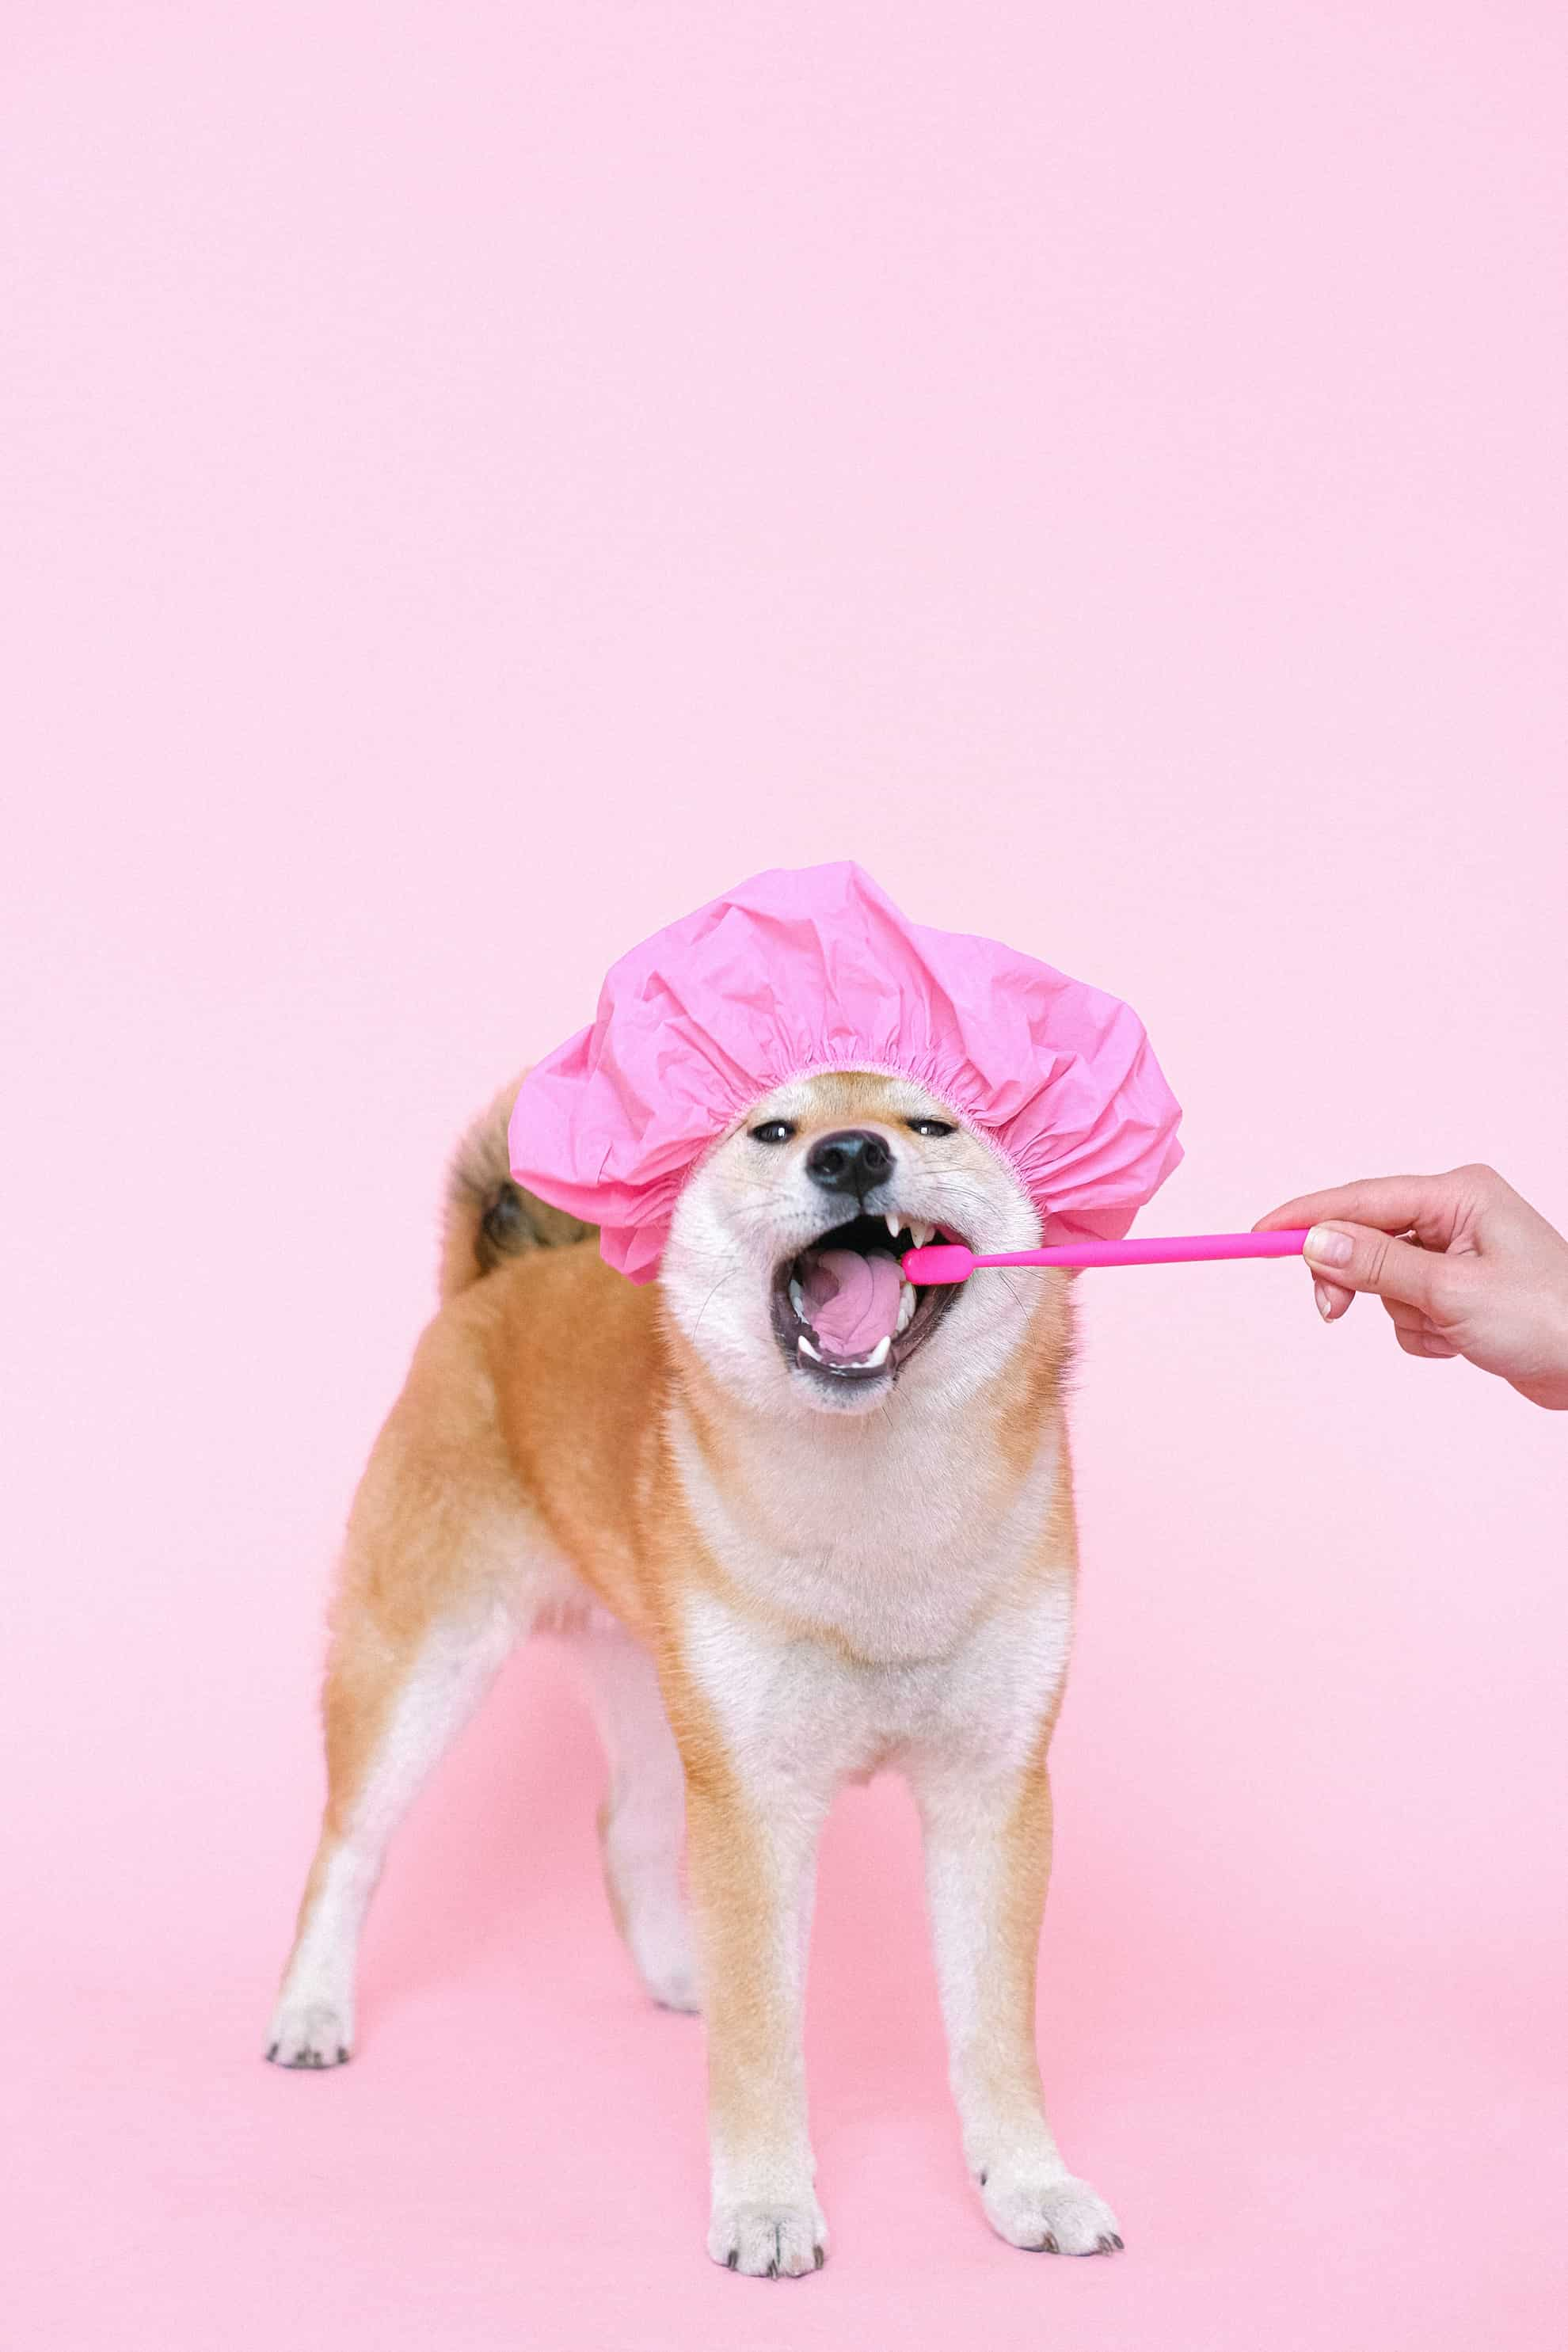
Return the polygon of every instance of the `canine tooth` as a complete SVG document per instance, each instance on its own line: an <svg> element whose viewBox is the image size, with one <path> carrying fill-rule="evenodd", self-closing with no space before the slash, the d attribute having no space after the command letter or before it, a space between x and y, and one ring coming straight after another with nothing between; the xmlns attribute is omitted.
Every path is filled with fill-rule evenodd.
<svg viewBox="0 0 1568 2352"><path fill-rule="evenodd" d="M792 1279L789 1284L788 1292L792 1306L799 1319L804 1321L805 1318L803 1291L798 1279Z"/></svg>
<svg viewBox="0 0 1568 2352"><path fill-rule="evenodd" d="M871 1369L878 1368L886 1361L890 1351L891 1337L886 1334L878 1343L875 1349L862 1360L865 1366Z"/></svg>
<svg viewBox="0 0 1568 2352"><path fill-rule="evenodd" d="M910 1221L909 1228L914 1245L918 1248L923 1248L929 1244L935 1230L933 1225L924 1221Z"/></svg>
<svg viewBox="0 0 1568 2352"><path fill-rule="evenodd" d="M797 1352L805 1355L814 1361L821 1363L823 1360L818 1350L803 1332L797 1339Z"/></svg>
<svg viewBox="0 0 1568 2352"><path fill-rule="evenodd" d="M913 1315L918 1299L916 1288L906 1281L901 1286L900 1300L896 1327L897 1332L900 1334L906 1329Z"/></svg>
<svg viewBox="0 0 1568 2352"><path fill-rule="evenodd" d="M889 1235L896 1240L902 1227L902 1222L898 1212L894 1210L888 1210L885 1213L885 1220Z"/></svg>

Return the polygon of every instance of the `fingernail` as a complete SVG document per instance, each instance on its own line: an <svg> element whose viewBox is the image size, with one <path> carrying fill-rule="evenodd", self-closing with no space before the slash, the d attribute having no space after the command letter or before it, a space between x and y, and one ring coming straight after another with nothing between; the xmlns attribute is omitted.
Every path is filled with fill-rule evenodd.
<svg viewBox="0 0 1568 2352"><path fill-rule="evenodd" d="M1332 1303L1329 1291L1321 1282L1314 1285L1314 1294L1319 1311L1325 1320L1330 1319L1332 1310Z"/></svg>
<svg viewBox="0 0 1568 2352"><path fill-rule="evenodd" d="M1303 1255L1309 1259L1329 1265L1342 1266L1349 1264L1354 1247L1351 1237L1328 1226L1319 1225L1310 1230L1303 1246Z"/></svg>

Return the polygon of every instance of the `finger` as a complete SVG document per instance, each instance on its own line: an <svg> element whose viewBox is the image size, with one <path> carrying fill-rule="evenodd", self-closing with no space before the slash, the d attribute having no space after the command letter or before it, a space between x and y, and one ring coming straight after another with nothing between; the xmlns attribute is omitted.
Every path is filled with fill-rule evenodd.
<svg viewBox="0 0 1568 2352"><path fill-rule="evenodd" d="M1293 1198L1258 1220L1253 1230L1265 1231L1336 1222L1351 1222L1394 1234L1413 1229L1427 1246L1442 1248L1451 1240L1462 1204L1463 1187L1457 1174L1436 1176L1400 1176L1373 1179Z"/></svg>
<svg viewBox="0 0 1568 2352"><path fill-rule="evenodd" d="M1460 1351L1450 1343L1442 1340L1429 1331L1412 1327L1401 1327L1396 1329L1397 1343L1405 1353L1429 1360L1451 1359Z"/></svg>
<svg viewBox="0 0 1568 2352"><path fill-rule="evenodd" d="M1314 1297L1320 1313L1327 1323L1337 1320L1347 1311L1356 1294L1339 1284L1318 1279L1314 1281Z"/></svg>
<svg viewBox="0 0 1568 2352"><path fill-rule="evenodd" d="M1310 1229L1302 1253L1314 1277L1358 1291L1371 1292L1426 1311L1434 1299L1437 1270L1445 1264L1440 1253L1425 1250L1376 1229L1349 1223L1318 1224Z"/></svg>
<svg viewBox="0 0 1568 2352"><path fill-rule="evenodd" d="M1435 1358L1446 1358L1462 1353L1463 1349L1422 1311L1398 1301L1384 1297L1380 1302L1401 1338L1402 1345L1407 1340L1413 1343L1407 1351Z"/></svg>

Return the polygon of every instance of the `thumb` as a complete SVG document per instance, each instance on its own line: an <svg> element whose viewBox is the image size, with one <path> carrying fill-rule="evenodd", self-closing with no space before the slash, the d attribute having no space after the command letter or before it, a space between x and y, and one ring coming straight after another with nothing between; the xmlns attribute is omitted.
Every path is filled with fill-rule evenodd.
<svg viewBox="0 0 1568 2352"><path fill-rule="evenodd" d="M1384 1298L1424 1310L1431 1303L1442 1252L1428 1252L1409 1242L1372 1228L1343 1222L1313 1225L1303 1245L1303 1256L1314 1273L1342 1288L1376 1294Z"/></svg>

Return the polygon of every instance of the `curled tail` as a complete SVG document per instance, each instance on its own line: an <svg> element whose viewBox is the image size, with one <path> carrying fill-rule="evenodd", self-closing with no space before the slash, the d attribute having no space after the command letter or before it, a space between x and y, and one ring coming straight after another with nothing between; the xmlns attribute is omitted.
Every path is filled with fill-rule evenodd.
<svg viewBox="0 0 1568 2352"><path fill-rule="evenodd" d="M463 1135L449 1167L445 1196L439 1283L441 1300L450 1299L506 1259L536 1247L559 1246L592 1238L597 1229L553 1208L517 1185L510 1177L507 1126L521 1077L507 1086Z"/></svg>

